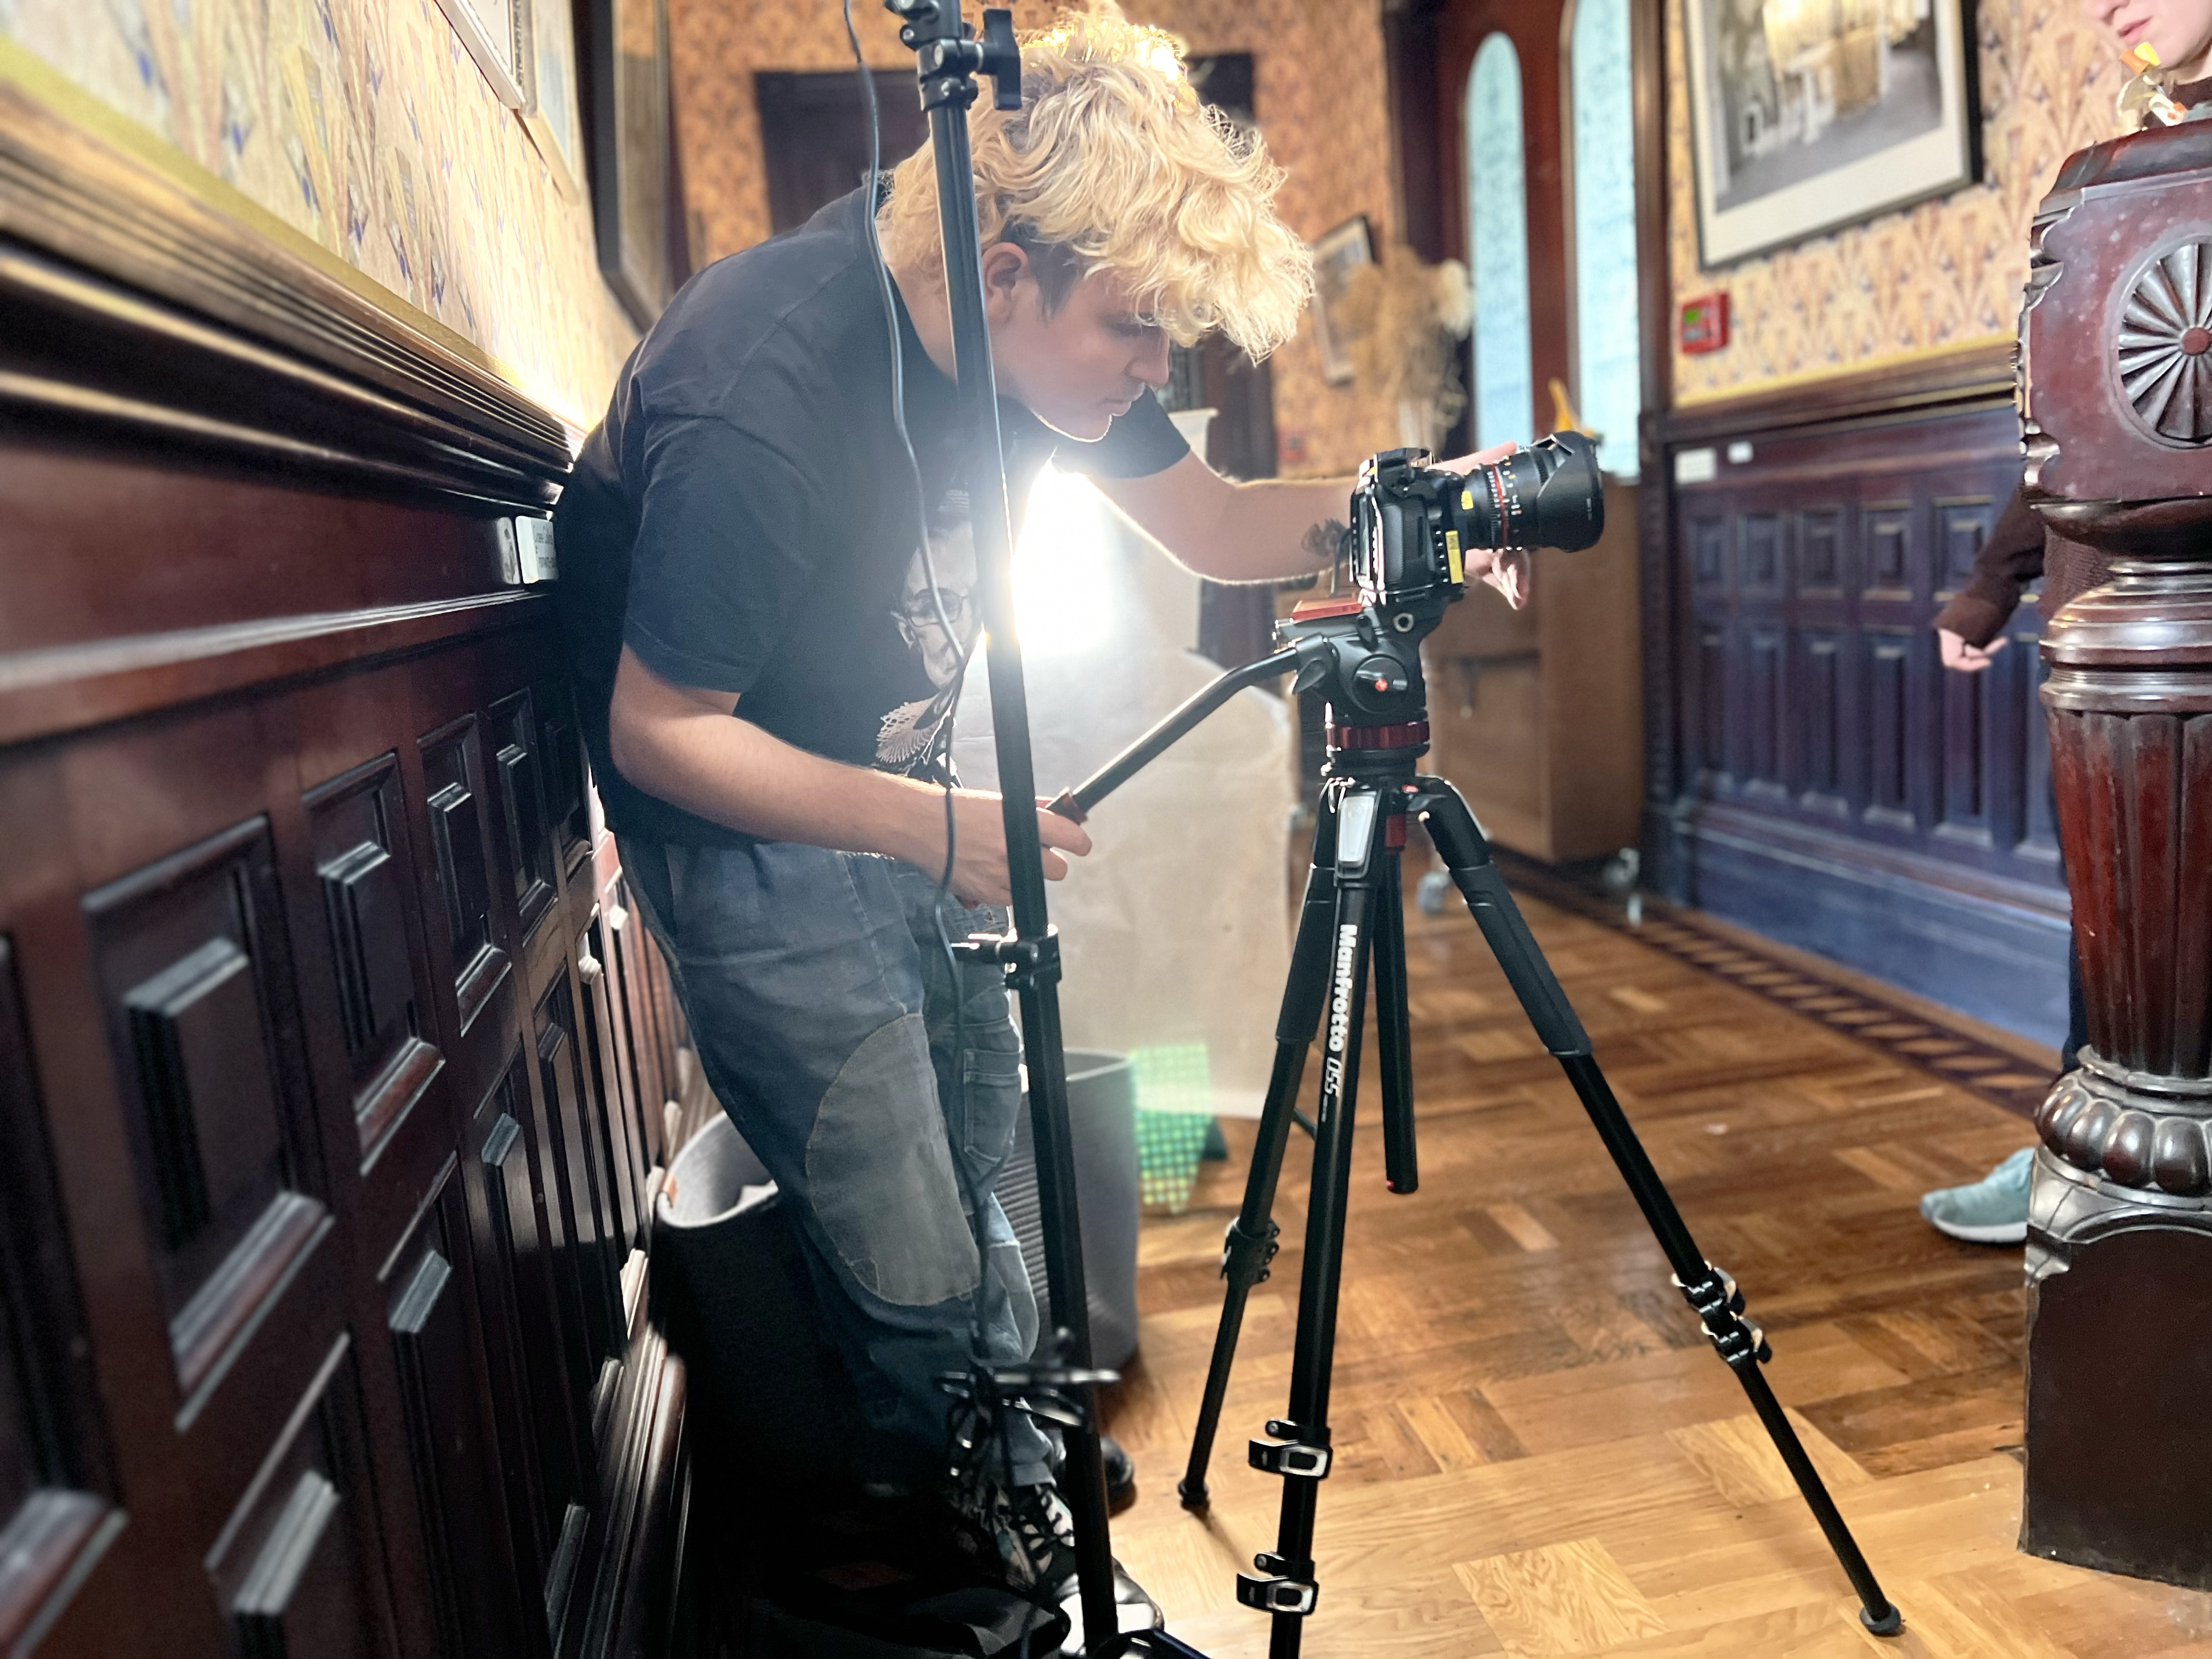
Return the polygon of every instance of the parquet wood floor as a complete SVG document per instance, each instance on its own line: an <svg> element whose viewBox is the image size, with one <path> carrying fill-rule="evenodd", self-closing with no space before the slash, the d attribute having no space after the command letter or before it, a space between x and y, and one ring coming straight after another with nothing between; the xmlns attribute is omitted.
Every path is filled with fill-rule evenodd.
<svg viewBox="0 0 2212 1659"><path fill-rule="evenodd" d="M2034 1559L2017 1553L2023 1309L2019 1251L1954 1244L1921 1222L1919 1191L1974 1176L2026 1139L2026 1125L1988 1099L1589 917L1527 901L1530 922L1591 1031L1600 1059L1706 1255L1736 1274L1776 1350L1769 1373L1908 1627L1883 1643L1862 1632L1847 1586L1726 1367L1714 1357L1554 1062L1542 1053L1466 913L1407 917L1422 1185L1408 1198L1385 1193L1370 1063L1363 1106L1332 1413L1338 1460L1320 1496L1320 1606L1305 1634L1316 1659L1372 1655L1894 1656L1896 1659L2212 1656L2212 1598ZM1279 1481L1244 1466L1243 1442L1285 1406L1310 1145L1294 1135L1278 1208L1285 1249L1253 1299L1213 1465L1212 1514L1184 1513L1175 1497L1218 1310L1218 1243L1241 1194L1252 1126L1231 1123L1231 1161L1208 1166L1186 1214L1147 1219L1141 1239L1142 1353L1109 1403L1110 1427L1139 1459L1140 1499L1115 1525L1116 1553L1170 1611L1172 1628L1219 1659L1264 1654L1268 1621L1235 1603L1234 1573L1273 1541Z"/></svg>

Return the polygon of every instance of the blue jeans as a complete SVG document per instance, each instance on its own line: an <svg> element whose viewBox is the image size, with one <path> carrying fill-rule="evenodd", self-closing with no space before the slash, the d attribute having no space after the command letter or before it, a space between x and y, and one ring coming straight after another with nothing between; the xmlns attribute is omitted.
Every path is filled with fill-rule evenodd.
<svg viewBox="0 0 2212 1659"><path fill-rule="evenodd" d="M846 1363L877 1443L863 1455L863 1478L927 1489L945 1469L947 1405L937 1376L969 1367L974 1328L994 1364L1019 1364L1033 1350L1037 1310L1016 1238L992 1189L1012 1143L1021 1100L1018 1044L1000 969L948 963L934 922L936 882L919 869L889 859L773 842L741 848L685 847L622 837L619 847L635 897L668 963L708 1082L738 1130L777 1182L810 1264L823 1328ZM1012 1481L1030 1485L1050 1478L1049 1443L1025 1417L1011 1423ZM946 902L951 936L1004 927L1001 912ZM955 995L963 1013L965 1048L957 1052Z"/></svg>

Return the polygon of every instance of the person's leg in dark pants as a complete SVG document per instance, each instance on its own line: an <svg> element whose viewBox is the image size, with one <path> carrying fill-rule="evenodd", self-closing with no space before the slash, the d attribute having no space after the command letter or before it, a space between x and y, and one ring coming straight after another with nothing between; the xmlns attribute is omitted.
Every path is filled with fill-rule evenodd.
<svg viewBox="0 0 2212 1659"><path fill-rule="evenodd" d="M928 1491L944 1475L947 1401L936 1378L969 1367L978 1335L985 1358L1002 1365L1026 1359L1036 1339L1036 1310L1015 1239L991 1189L1011 1142L1019 1103L1018 1048L1000 972L991 966L963 967L957 986L935 938L933 882L894 860L787 843L694 848L624 840L623 865L684 1006L708 1084L778 1184L809 1260L824 1331L844 1357L876 1440L862 1461L875 1482ZM1049 1480L1050 1443L1025 1418L1010 1425L1008 1483L1024 1487ZM995 924L998 914L949 906L946 921L956 935Z"/></svg>

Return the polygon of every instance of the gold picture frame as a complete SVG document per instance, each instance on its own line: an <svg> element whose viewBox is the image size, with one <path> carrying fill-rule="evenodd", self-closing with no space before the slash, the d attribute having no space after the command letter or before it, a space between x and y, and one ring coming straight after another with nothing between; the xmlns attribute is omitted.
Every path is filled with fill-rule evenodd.
<svg viewBox="0 0 2212 1659"><path fill-rule="evenodd" d="M521 61L527 76L524 100L517 112L538 151L557 190L567 200L580 200L585 196L586 169L580 117L576 30L572 0L514 0L523 42Z"/></svg>
<svg viewBox="0 0 2212 1659"><path fill-rule="evenodd" d="M529 101L530 58L526 17L530 0L437 0L441 9L503 106L520 111Z"/></svg>
<svg viewBox="0 0 2212 1659"><path fill-rule="evenodd" d="M1338 310L1352 272L1374 262L1370 221L1360 214L1331 229L1312 244L1315 280L1312 309L1316 338L1327 384L1346 384L1355 376L1347 334Z"/></svg>

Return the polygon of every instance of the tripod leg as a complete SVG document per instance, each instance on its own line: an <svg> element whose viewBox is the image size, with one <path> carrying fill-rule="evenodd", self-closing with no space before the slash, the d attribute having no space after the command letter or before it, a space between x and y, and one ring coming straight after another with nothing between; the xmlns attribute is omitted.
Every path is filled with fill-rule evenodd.
<svg viewBox="0 0 2212 1659"><path fill-rule="evenodd" d="M1270 1659L1297 1659L1304 1620L1318 1599L1311 1551L1320 1480L1329 1472L1328 1413L1356 1109L1357 1078L1381 871L1379 806L1372 791L1353 787L1340 795L1336 899L1331 933L1330 988L1316 1143L1288 1408L1285 1418L1267 1423L1267 1439L1250 1442L1250 1462L1285 1479L1276 1549L1255 1557L1260 1576L1238 1575L1239 1601L1273 1613Z"/></svg>
<svg viewBox="0 0 2212 1659"><path fill-rule="evenodd" d="M1378 1067L1382 1101L1387 1187L1393 1194L1411 1194L1419 1185L1406 974L1400 853L1393 849L1387 854L1377 898L1372 959L1379 1046Z"/></svg>
<svg viewBox="0 0 2212 1659"><path fill-rule="evenodd" d="M1674 1279L1742 1387L1862 1601L1861 1622L1874 1634L1893 1635L1901 1628L1901 1613L1887 1598L1760 1369L1771 1352L1759 1328L1743 1317L1744 1302L1732 1279L1705 1260L1595 1061L1588 1036L1526 925L1469 809L1449 782L1422 777L1420 811L1438 850L1540 1037L1563 1069L1674 1270Z"/></svg>
<svg viewBox="0 0 2212 1659"><path fill-rule="evenodd" d="M1325 805L1317 824L1314 866L1310 874L1277 1024L1275 1055L1242 1206L1226 1234L1222 1272L1227 1288L1185 1475L1177 1487L1184 1508L1200 1510L1209 1502L1206 1474L1249 1291L1268 1276L1279 1230L1271 1218L1279 1171L1310 1046L1327 993L1331 941L1330 924L1336 902L1334 821Z"/></svg>

